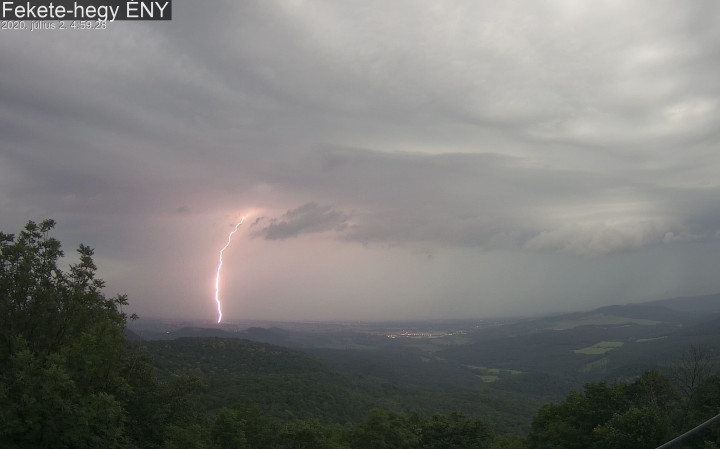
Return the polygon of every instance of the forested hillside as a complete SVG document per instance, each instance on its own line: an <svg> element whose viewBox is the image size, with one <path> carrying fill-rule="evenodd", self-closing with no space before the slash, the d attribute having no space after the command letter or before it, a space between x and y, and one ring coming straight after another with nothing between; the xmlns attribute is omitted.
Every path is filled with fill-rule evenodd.
<svg viewBox="0 0 720 449"><path fill-rule="evenodd" d="M129 318L121 310L128 300L123 296L105 297L102 281L96 278L92 250L81 244L78 262L63 271L61 243L49 236L54 224L50 219L39 224L30 222L19 235L0 234L0 448L305 448L366 449L389 448L652 448L720 412L720 382L712 349L718 341L718 317L711 315L701 317L689 310L680 320L653 306L654 321L634 307L623 317L621 308L492 328L443 340L381 339L361 335L365 344L352 350L333 347L327 337L321 346L300 350L234 338L201 337L144 342L125 329ZM720 429L715 425L676 447L718 448ZM615 372L611 380L591 380L570 391L577 382ZM274 332L254 332L271 338ZM279 330L289 342L293 336ZM637 371L647 364L653 370Z"/></svg>
<svg viewBox="0 0 720 449"><path fill-rule="evenodd" d="M357 384L358 379L352 379L334 370L326 364L308 354L280 347L245 340L212 338L200 339L183 338L178 340L145 342L143 346L152 354L155 365L164 373L171 375L181 374L201 377L205 386L200 393L204 409L210 411L248 399L259 405L266 413L281 419L316 419L326 422L330 421L341 424L360 421L374 407L385 405L374 401L367 392L374 388L383 389L382 385Z"/></svg>
<svg viewBox="0 0 720 449"><path fill-rule="evenodd" d="M374 407L410 414L417 413L428 416L461 412L469 416L484 417L498 433L526 432L534 411L544 402L534 396L492 389L468 370L461 368L462 378L446 369L415 364L413 357L387 359L376 352L372 361L375 367L358 367L349 370L345 365L326 362L304 352L245 340L220 338L182 338L177 340L143 342L141 346L151 354L155 364L168 379L175 375L199 376L206 387L198 392L204 407L209 411L249 398L266 413L278 419L316 419L321 422L342 425L361 422Z"/></svg>

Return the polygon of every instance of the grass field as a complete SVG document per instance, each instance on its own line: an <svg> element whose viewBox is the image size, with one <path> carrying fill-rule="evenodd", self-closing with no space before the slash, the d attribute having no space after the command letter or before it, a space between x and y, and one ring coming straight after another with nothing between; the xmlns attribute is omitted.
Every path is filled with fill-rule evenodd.
<svg viewBox="0 0 720 449"><path fill-rule="evenodd" d="M662 337L648 338L644 338L635 340L636 343L639 343L653 341L660 340L668 337L666 336L660 336Z"/></svg>
<svg viewBox="0 0 720 449"><path fill-rule="evenodd" d="M499 376L491 375L481 375L480 378L483 382L488 383L494 382L500 379L500 377Z"/></svg>
<svg viewBox="0 0 720 449"><path fill-rule="evenodd" d="M573 352L580 354L595 355L599 354L603 354L617 348L623 346L624 342L602 341L591 346L575 350Z"/></svg>
<svg viewBox="0 0 720 449"><path fill-rule="evenodd" d="M522 374L524 371L510 369L494 368L489 368L484 366L466 365L462 365L465 367L477 372L476 376L480 378L483 382L488 383L494 382L500 379L505 376L512 375Z"/></svg>

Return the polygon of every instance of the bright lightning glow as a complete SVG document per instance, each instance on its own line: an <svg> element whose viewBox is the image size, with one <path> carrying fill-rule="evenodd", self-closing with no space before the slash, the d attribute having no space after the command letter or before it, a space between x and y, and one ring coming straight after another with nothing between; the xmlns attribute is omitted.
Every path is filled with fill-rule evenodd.
<svg viewBox="0 0 720 449"><path fill-rule="evenodd" d="M222 319L222 310L221 303L219 297L219 285L220 273L223 262L223 253L225 249L227 249L230 244L232 236L236 233L239 227L243 222L245 217L242 217L239 223L238 222L233 231L229 234L227 242L224 247L220 250L219 255L219 263L217 269L215 285L215 300L217 304L218 314L218 319L217 323L219 324Z"/></svg>

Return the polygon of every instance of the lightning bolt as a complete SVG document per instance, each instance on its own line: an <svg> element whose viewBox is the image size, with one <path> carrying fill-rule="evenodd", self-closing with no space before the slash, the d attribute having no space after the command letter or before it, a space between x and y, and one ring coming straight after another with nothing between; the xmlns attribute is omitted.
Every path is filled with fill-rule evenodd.
<svg viewBox="0 0 720 449"><path fill-rule="evenodd" d="M221 303L219 297L219 286L220 274L221 268L223 264L223 252L227 249L231 242L232 237L237 231L239 227L243 222L245 217L242 217L239 223L237 223L233 231L229 234L227 242L224 247L220 250L219 255L219 261L217 269L215 284L215 301L217 304L218 315L218 319L217 323L219 324L222 319L222 310Z"/></svg>

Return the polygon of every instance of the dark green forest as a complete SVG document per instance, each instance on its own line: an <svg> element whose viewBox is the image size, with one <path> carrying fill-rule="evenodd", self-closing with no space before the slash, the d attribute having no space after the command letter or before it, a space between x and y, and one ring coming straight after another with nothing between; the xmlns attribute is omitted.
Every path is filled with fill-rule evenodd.
<svg viewBox="0 0 720 449"><path fill-rule="evenodd" d="M77 262L63 271L61 243L49 235L55 222L48 220L39 223L29 222L18 235L0 234L0 448L301 448L370 449L393 448L451 449L456 448L654 448L720 413L720 380L710 353L696 343L701 330L704 337L718 334L715 327L657 325L642 346L628 344L612 358L605 356L606 347L592 346L611 333L630 342L632 325L575 330L575 345L569 350L560 333L544 332L527 338L515 328L497 328L489 336L495 344L470 343L448 347L443 353L384 344L382 352L367 351L350 356L347 351L325 349L310 351L244 339L211 337L150 341L136 338L126 327L135 317L122 312L129 300L125 296L105 297L103 281L97 278L92 249L80 244ZM714 425L673 447L712 449L720 446L720 427ZM644 356L652 346L675 341L675 359L654 367ZM544 370L537 356L540 336L546 340L546 354L566 377ZM600 366L608 379L587 381L588 367ZM453 363L448 360L479 360L503 370ZM478 383L479 371L499 380L494 384ZM513 368L503 365L510 356L518 363ZM661 340L672 332L679 332L677 338Z"/></svg>

